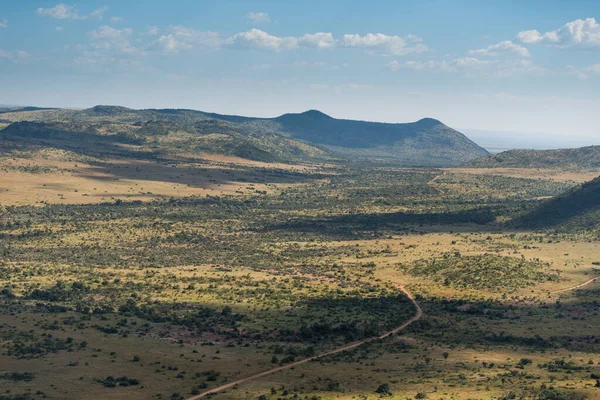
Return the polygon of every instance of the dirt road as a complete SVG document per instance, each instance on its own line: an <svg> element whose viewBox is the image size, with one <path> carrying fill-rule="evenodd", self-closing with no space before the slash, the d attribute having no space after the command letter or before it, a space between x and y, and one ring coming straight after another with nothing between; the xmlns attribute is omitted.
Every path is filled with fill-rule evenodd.
<svg viewBox="0 0 600 400"><path fill-rule="evenodd" d="M551 292L551 294L555 294L573 290L575 290L582 287L587 285L599 279L600 279L600 276L591 279L583 283L573 287L562 289L557 291Z"/></svg>
<svg viewBox="0 0 600 400"><path fill-rule="evenodd" d="M439 194L444 195L445 193L445 191L437 186L435 184L438 178L445 176L447 173L448 172L444 170L442 173L442 174L436 176L428 182L428 184L432 189L436 190Z"/></svg>
<svg viewBox="0 0 600 400"><path fill-rule="evenodd" d="M422 315L422 309L410 292L401 286L397 288L405 293L415 306L417 310L414 316L403 324L377 337L367 339L349 344L339 348L288 364L265 371L248 377L237 380L209 390L205 392L187 399L188 400L197 400L247 382L288 369L304 364L317 359L343 352L377 340L385 338L404 329L414 322L420 319Z"/></svg>

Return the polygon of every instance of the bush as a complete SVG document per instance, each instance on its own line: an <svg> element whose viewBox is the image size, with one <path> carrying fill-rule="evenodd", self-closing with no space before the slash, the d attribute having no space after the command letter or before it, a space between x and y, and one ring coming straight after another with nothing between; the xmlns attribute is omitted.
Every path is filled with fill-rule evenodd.
<svg viewBox="0 0 600 400"><path fill-rule="evenodd" d="M379 386L374 393L377 393L386 396L391 396L393 395L391 391L388 383L384 383L380 385Z"/></svg>
<svg viewBox="0 0 600 400"><path fill-rule="evenodd" d="M96 381L100 383L105 387L113 388L118 386L122 387L135 386L139 384L139 380L125 376L114 378L113 376L109 376L104 379L96 379Z"/></svg>

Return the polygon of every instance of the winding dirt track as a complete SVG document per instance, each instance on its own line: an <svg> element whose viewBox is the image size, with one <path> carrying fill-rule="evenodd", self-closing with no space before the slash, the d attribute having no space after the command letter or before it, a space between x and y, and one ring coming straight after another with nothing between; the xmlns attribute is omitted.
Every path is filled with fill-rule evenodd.
<svg viewBox="0 0 600 400"><path fill-rule="evenodd" d="M573 287L562 289L557 291L551 292L551 294L555 294L564 292L578 289L591 283L599 279L600 279L600 276L593 278L583 283Z"/></svg>
<svg viewBox="0 0 600 400"><path fill-rule="evenodd" d="M427 183L432 189L436 190L439 194L444 195L445 193L445 191L439 187L435 185L435 183L437 180L437 179L442 177L446 175L448 171L444 170L440 175L437 175Z"/></svg>
<svg viewBox="0 0 600 400"><path fill-rule="evenodd" d="M187 399L188 400L197 400L241 384L269 375L301 365L320 358L350 350L360 346L366 343L374 342L374 341L385 338L404 329L414 322L420 319L422 315L422 310L420 306L414 298L411 293L406 290L403 286L398 286L396 287L405 293L415 306L417 310L414 316L403 324L377 337L367 339L349 344L339 348L304 359L259 373L248 377L237 380L209 390L205 392Z"/></svg>

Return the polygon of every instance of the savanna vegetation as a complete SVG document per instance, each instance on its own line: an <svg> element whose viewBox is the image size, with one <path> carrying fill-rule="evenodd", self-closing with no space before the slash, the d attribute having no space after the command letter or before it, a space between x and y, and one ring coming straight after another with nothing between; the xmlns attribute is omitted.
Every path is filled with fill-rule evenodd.
<svg viewBox="0 0 600 400"><path fill-rule="evenodd" d="M213 154L190 133L172 132L158 120L139 125L138 133L120 132L124 124L134 125L139 115L126 109L97 108L77 117L64 110L36 110L2 115L8 120L38 116L9 129L25 129L29 136L2 141L0 201L0 399L62 399L91 398L188 399L222 385L386 333L414 317L418 309L401 288L414 295L424 314L398 333L229 388L214 395L215 399L592 399L600 397L600 280L600 233L593 207L593 183L580 188L577 179L556 179L548 175L472 172L456 169L404 168L391 164L342 162L334 157L312 162L264 162ZM569 209L572 196L593 210L561 224L531 223L536 216L562 215L551 208ZM201 123L189 117L194 129L222 130L222 122ZM98 122L108 112L118 128ZM56 124L57 129L37 128L32 123ZM59 114L68 122L47 122ZM65 124L76 126L64 139ZM71 140L74 131L81 132L81 141Z"/></svg>

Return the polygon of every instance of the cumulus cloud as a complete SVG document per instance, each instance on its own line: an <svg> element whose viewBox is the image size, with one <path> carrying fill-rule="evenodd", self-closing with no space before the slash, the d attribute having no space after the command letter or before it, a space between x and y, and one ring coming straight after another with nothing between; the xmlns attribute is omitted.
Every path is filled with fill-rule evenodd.
<svg viewBox="0 0 600 400"><path fill-rule="evenodd" d="M420 43L422 39L410 34L403 38L396 36L390 36L382 34L352 35L347 34L340 39L335 38L331 32L308 33L298 37L292 36L277 36L256 28L234 34L228 37L224 37L215 32L205 31L200 31L182 26L169 27L169 33L161 36L148 47L154 49L161 49L167 52L174 53L186 50L191 50L197 47L207 49L229 48L277 52L302 48L332 49L337 48L360 48L372 53L388 55L403 55L423 52L428 48ZM146 35L158 35L158 27L150 27Z"/></svg>
<svg viewBox="0 0 600 400"><path fill-rule="evenodd" d="M124 20L124 18L122 17L114 16L110 18L111 22L115 23L119 22L123 22Z"/></svg>
<svg viewBox="0 0 600 400"><path fill-rule="evenodd" d="M403 38L398 36L392 36L379 33L369 33L363 36L356 34L345 34L338 44L342 47L353 48L363 48L373 52L389 55L404 55L423 52L427 50L427 47L419 43L421 39L413 35L409 35ZM412 45L407 42L412 42L417 44Z"/></svg>
<svg viewBox="0 0 600 400"><path fill-rule="evenodd" d="M236 48L249 49L255 49L271 51L278 51L296 48L298 45L298 39L294 37L279 37L271 35L259 29L252 29L246 32L242 32L232 36L225 41L226 45Z"/></svg>
<svg viewBox="0 0 600 400"><path fill-rule="evenodd" d="M262 12L249 12L246 16L246 18L250 20L254 23L270 23L271 19L268 13Z"/></svg>
<svg viewBox="0 0 600 400"><path fill-rule="evenodd" d="M173 26L169 28L170 33L160 36L153 45L153 47L161 49L168 53L177 53L183 51L189 51L196 47L207 49L212 49L220 47L222 44L222 40L217 33L208 31L209 32L200 31L182 26ZM158 28L154 27L150 27L149 32L150 35L154 35L158 34Z"/></svg>
<svg viewBox="0 0 600 400"><path fill-rule="evenodd" d="M326 48L332 48L336 46L336 41L331 33L318 32L320 33L308 34L304 35L298 39L298 44L305 47Z"/></svg>
<svg viewBox="0 0 600 400"><path fill-rule="evenodd" d="M503 55L514 55L520 57L530 57L529 51L524 47L511 41L505 41L489 46L486 48L474 50L470 50L468 54L476 55L491 56L493 57Z"/></svg>
<svg viewBox="0 0 600 400"><path fill-rule="evenodd" d="M116 51L117 53L133 55L139 53L139 50L130 43L130 37L132 33L132 29L129 28L117 29L106 25L88 33L92 45L95 49L111 51Z"/></svg>
<svg viewBox="0 0 600 400"><path fill-rule="evenodd" d="M96 30L89 32L89 37L94 40L99 40L116 41L123 42L127 36L131 35L133 29L126 28L120 30L106 25L102 26Z"/></svg>
<svg viewBox="0 0 600 400"><path fill-rule="evenodd" d="M85 15L81 15L75 6L71 5L67 5L63 3L58 3L55 7L49 8L43 8L41 7L37 9L37 14L41 16L56 19L84 20L85 19L96 18L101 19L103 15L108 9L107 7L100 8L90 13Z"/></svg>
<svg viewBox="0 0 600 400"><path fill-rule="evenodd" d="M535 30L528 30L526 31L522 31L518 33L516 37L517 41L521 42L522 43L535 43L541 40L542 36L539 31Z"/></svg>
<svg viewBox="0 0 600 400"><path fill-rule="evenodd" d="M0 20L0 28L6 28L8 26L8 22L7 18L3 18L1 19Z"/></svg>
<svg viewBox="0 0 600 400"><path fill-rule="evenodd" d="M570 47L596 47L600 46L600 25L596 22L595 18L587 18L584 20L580 19L569 22L556 30L543 33L543 34L536 30L528 30L517 33L517 40L523 43L531 44L540 43L552 45L565 48Z"/></svg>
<svg viewBox="0 0 600 400"><path fill-rule="evenodd" d="M335 39L332 33L326 32L321 32L310 34L306 34L300 37L278 37L258 29L252 29L246 32L241 32L226 39L224 43L228 46L237 48L265 50L278 52L284 50L294 49L302 47L328 49L335 48L360 48L375 53L389 55L402 55L424 52L428 48L418 42L420 38L413 36L402 38L398 36L392 36L381 34L368 34L363 36L356 34L346 34L340 39Z"/></svg>
<svg viewBox="0 0 600 400"><path fill-rule="evenodd" d="M419 71L448 72L459 72L469 76L476 76L483 75L492 76L500 78L521 75L543 75L547 73L545 69L528 59L490 60L483 60L472 57L464 57L451 60L407 61L404 62L392 61L385 66L392 71L406 70Z"/></svg>

